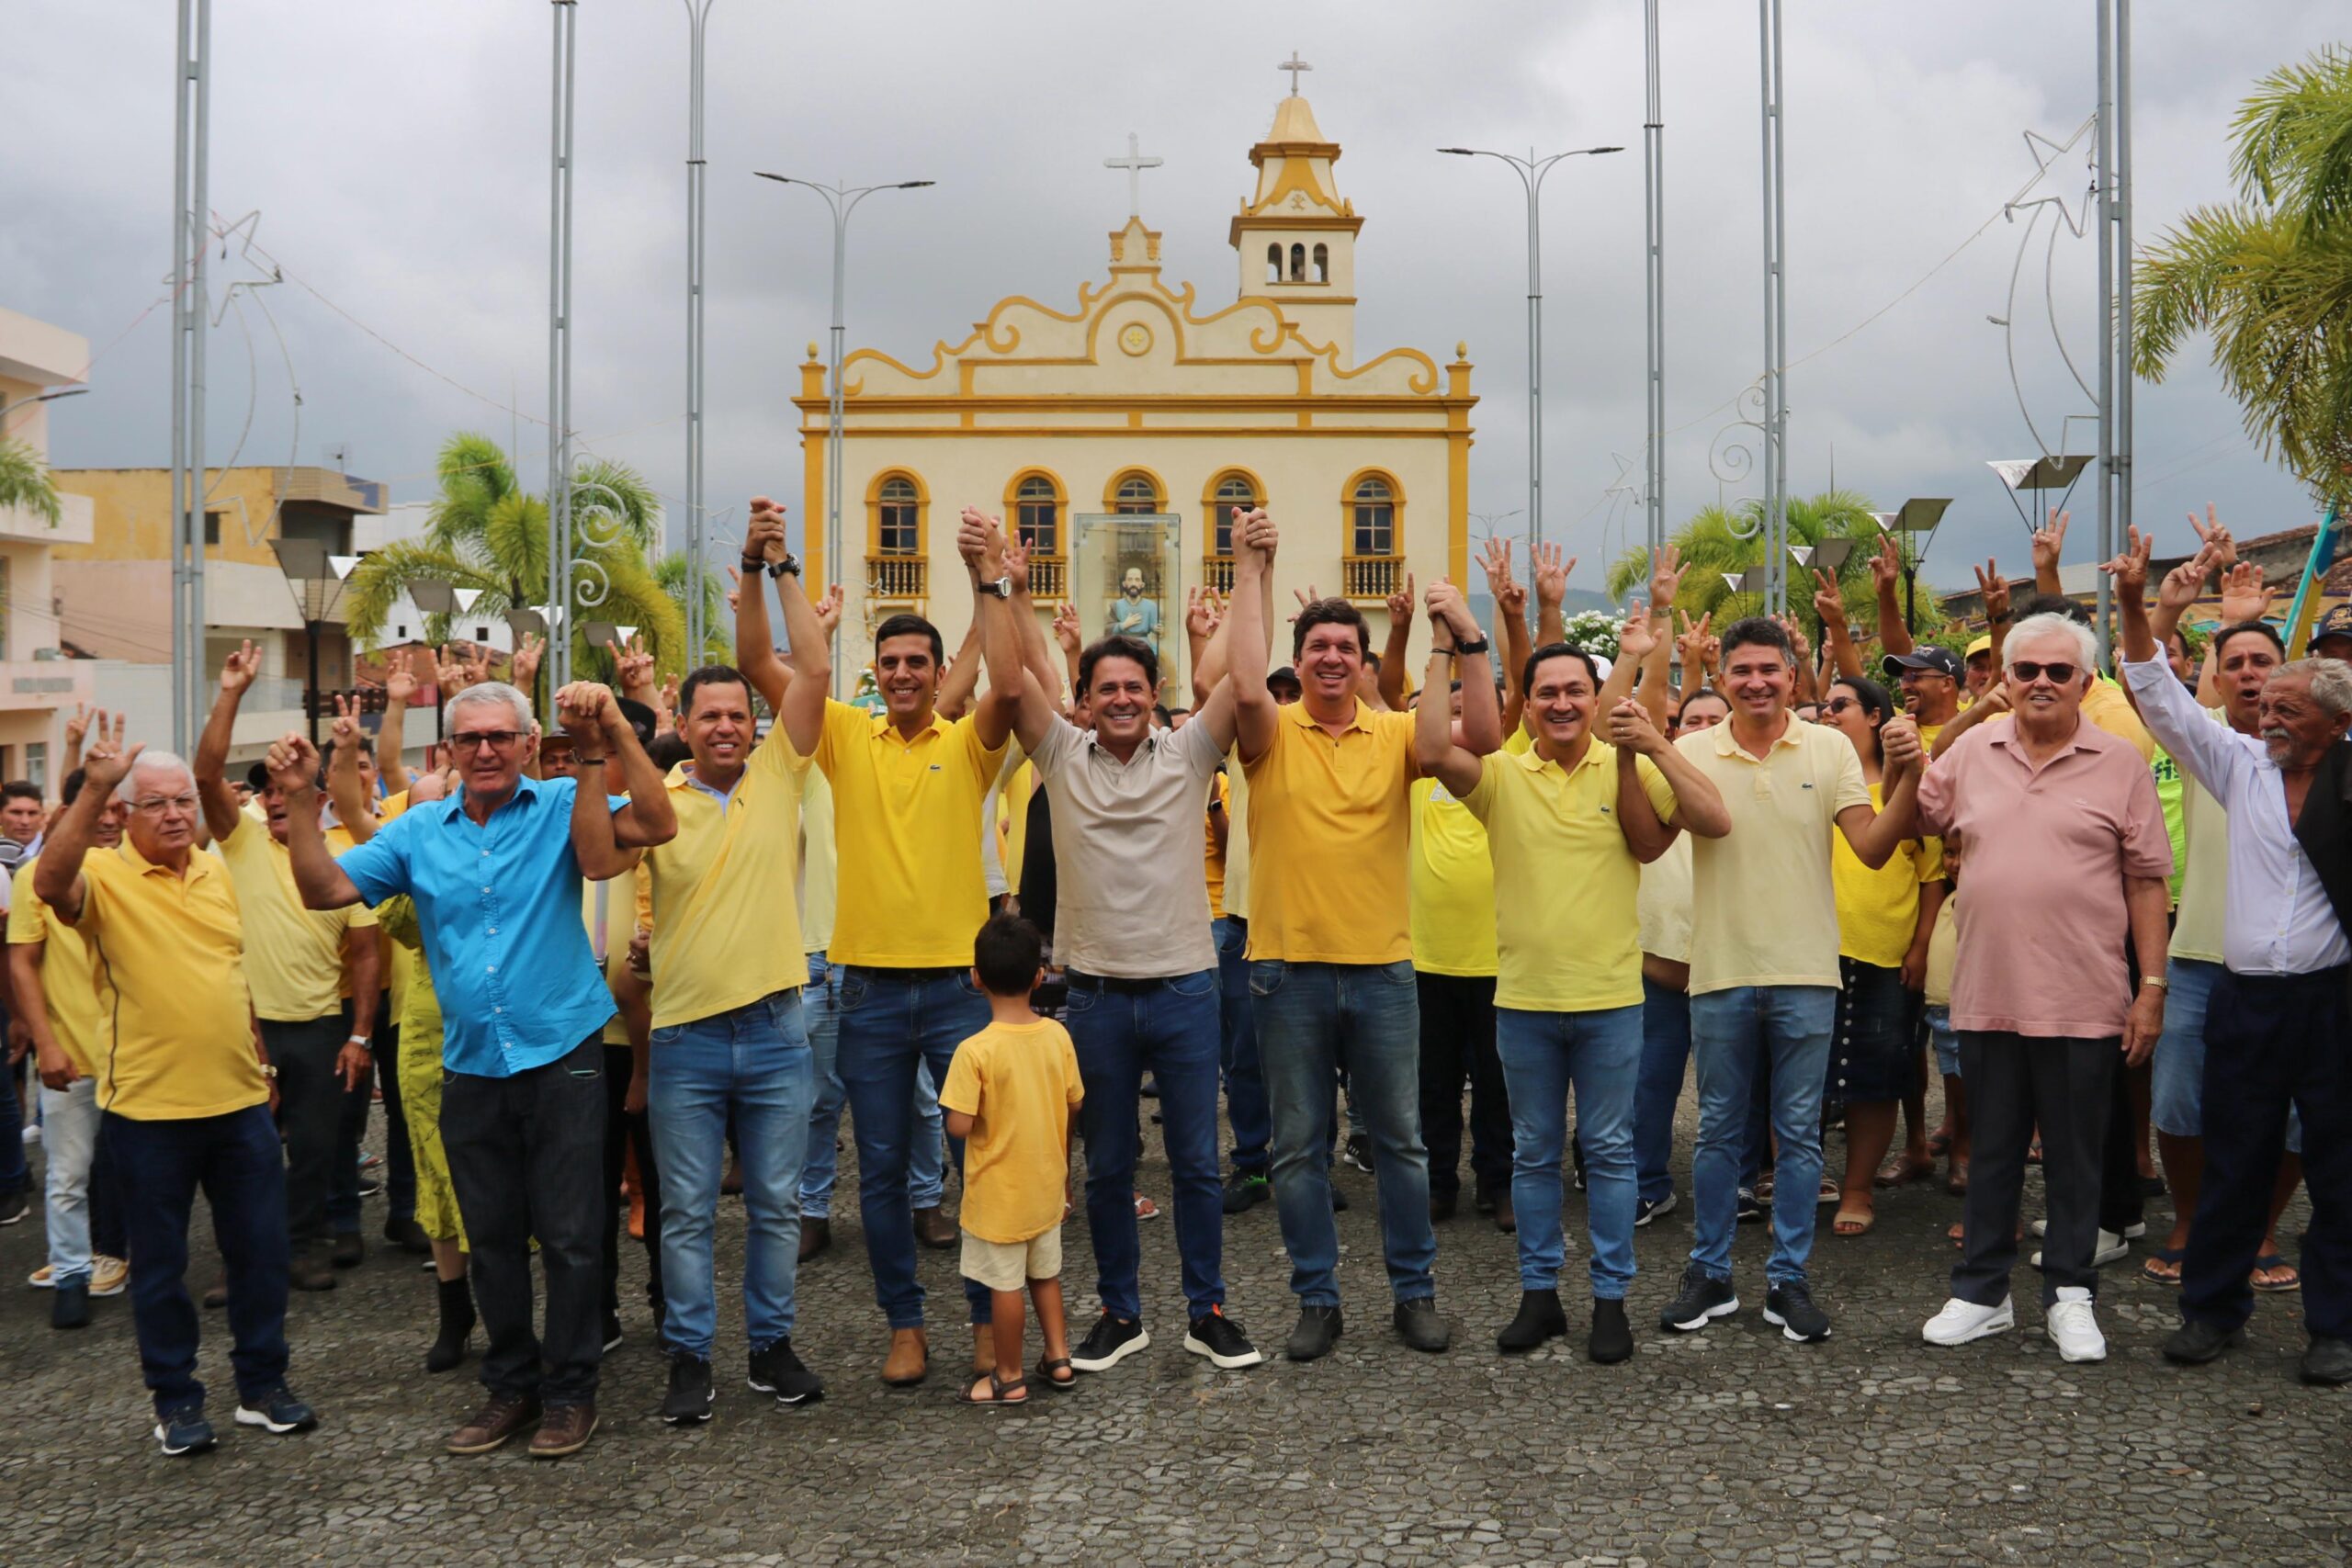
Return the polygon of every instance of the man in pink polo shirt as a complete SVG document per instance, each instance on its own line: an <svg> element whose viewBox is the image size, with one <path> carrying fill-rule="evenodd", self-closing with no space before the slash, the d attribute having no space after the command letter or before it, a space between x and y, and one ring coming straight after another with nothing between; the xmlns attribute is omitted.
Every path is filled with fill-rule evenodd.
<svg viewBox="0 0 2352 1568"><path fill-rule="evenodd" d="M1953 1270L1951 1300L1922 1330L1929 1344L1956 1345L2016 1325L2009 1294L2026 1150L2038 1123L2049 1200L2043 1282L2048 1334L2066 1361L2103 1360L2107 1350L2092 1308L2103 1140L2117 1059L2144 1062L2162 1031L2170 848L2151 773L2135 748L2083 721L2080 704L2095 675L2096 647L2089 630L2059 615L2033 615L2014 627L2002 650L2014 724L1975 729L1932 764L1917 794L1923 831L1965 839L1969 896L1961 906L1951 1021L1959 1034L1974 1142L1962 1258ZM2143 977L2134 997L2125 959L2127 936Z"/></svg>

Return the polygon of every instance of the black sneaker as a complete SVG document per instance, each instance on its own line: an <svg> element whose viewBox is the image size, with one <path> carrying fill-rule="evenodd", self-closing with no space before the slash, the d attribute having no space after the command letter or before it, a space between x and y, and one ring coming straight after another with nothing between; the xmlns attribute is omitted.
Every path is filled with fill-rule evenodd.
<svg viewBox="0 0 2352 1568"><path fill-rule="evenodd" d="M1831 1323L1827 1314L1812 1300L1808 1285L1800 1280L1769 1287L1763 1314L1766 1323L1781 1327L1785 1337L1792 1342L1812 1343L1822 1341L1831 1337Z"/></svg>
<svg viewBox="0 0 2352 1568"><path fill-rule="evenodd" d="M51 1325L53 1329L65 1330L86 1326L91 1321L90 1293L87 1277L84 1276L54 1288Z"/></svg>
<svg viewBox="0 0 2352 1568"><path fill-rule="evenodd" d="M0 1196L0 1225L7 1225L18 1223L27 1217L29 1207L27 1192L20 1191Z"/></svg>
<svg viewBox="0 0 2352 1568"><path fill-rule="evenodd" d="M311 1406L295 1396L282 1381L249 1395L241 1395L233 1418L237 1425L261 1427L275 1436L312 1429L318 1425L318 1418Z"/></svg>
<svg viewBox="0 0 2352 1568"><path fill-rule="evenodd" d="M2300 1379L2308 1385L2331 1386L2352 1382L2352 1341L2321 1336L2312 1337L2300 1363Z"/></svg>
<svg viewBox="0 0 2352 1568"><path fill-rule="evenodd" d="M1760 1222L1766 1217L1767 1209L1753 1188L1743 1186L1737 1190L1736 1208L1736 1222L1742 1224Z"/></svg>
<svg viewBox="0 0 2352 1568"><path fill-rule="evenodd" d="M337 1269L355 1268L364 1261L366 1250L364 1240L357 1231L334 1233L329 1256L332 1266Z"/></svg>
<svg viewBox="0 0 2352 1568"><path fill-rule="evenodd" d="M362 1178L358 1184L356 1195L363 1200L371 1199L379 1195L384 1190L384 1184L380 1179L371 1178Z"/></svg>
<svg viewBox="0 0 2352 1568"><path fill-rule="evenodd" d="M1663 1198L1654 1201L1638 1199L1634 1224L1637 1229L1647 1227L1657 1217L1673 1212L1678 1204L1678 1196L1670 1190Z"/></svg>
<svg viewBox="0 0 2352 1568"><path fill-rule="evenodd" d="M1368 1134L1351 1134L1344 1145L1344 1156L1348 1164L1369 1174L1374 1169L1371 1145Z"/></svg>
<svg viewBox="0 0 2352 1568"><path fill-rule="evenodd" d="M1671 1331L1689 1332L1704 1328L1711 1320L1735 1314L1740 1305L1730 1280L1714 1280L1697 1263L1687 1266L1678 1295L1660 1314L1661 1328Z"/></svg>
<svg viewBox="0 0 2352 1568"><path fill-rule="evenodd" d="M1503 1354L1523 1354L1532 1351L1550 1339L1566 1335L1567 1323L1555 1289L1523 1291L1515 1318L1497 1335L1497 1348Z"/></svg>
<svg viewBox="0 0 2352 1568"><path fill-rule="evenodd" d="M2177 1364L2203 1364L2217 1359L2223 1351L2242 1342L2245 1337L2243 1327L2226 1329L2208 1322L2188 1320L2168 1337L2162 1348L2164 1358Z"/></svg>
<svg viewBox="0 0 2352 1568"><path fill-rule="evenodd" d="M1285 1355L1292 1361L1311 1361L1328 1355L1343 1331L1341 1309L1336 1304L1327 1306L1308 1304L1303 1306L1299 1319L1286 1344Z"/></svg>
<svg viewBox="0 0 2352 1568"><path fill-rule="evenodd" d="M1443 1352L1450 1348L1451 1327L1439 1315L1432 1297L1423 1297L1397 1303L1393 1310L1393 1324L1401 1339L1409 1348L1429 1353Z"/></svg>
<svg viewBox="0 0 2352 1568"><path fill-rule="evenodd" d="M217 1443L216 1433L205 1417L200 1404L189 1404L161 1414L153 1432L166 1457L176 1457L211 1450Z"/></svg>
<svg viewBox="0 0 2352 1568"><path fill-rule="evenodd" d="M668 1391L660 1409L662 1421L673 1426L701 1424L710 1418L714 1398L708 1360L682 1351L671 1357Z"/></svg>
<svg viewBox="0 0 2352 1568"><path fill-rule="evenodd" d="M1265 1358L1218 1306L1206 1314L1192 1318L1182 1346L1186 1351L1207 1358L1215 1367L1227 1371L1260 1365Z"/></svg>
<svg viewBox="0 0 2352 1568"><path fill-rule="evenodd" d="M1223 1188L1223 1212L1229 1215L1240 1213L1271 1198L1270 1181L1263 1171L1244 1170L1237 1168L1227 1176Z"/></svg>
<svg viewBox="0 0 2352 1568"><path fill-rule="evenodd" d="M1138 1320L1122 1321L1105 1310L1082 1342L1072 1351L1072 1367L1082 1372L1105 1372L1126 1357L1148 1348L1151 1340Z"/></svg>
<svg viewBox="0 0 2352 1568"><path fill-rule="evenodd" d="M775 1395L780 1404L790 1405L820 1401L823 1392L821 1381L798 1359L788 1337L750 1356L748 1381L752 1390Z"/></svg>
<svg viewBox="0 0 2352 1568"><path fill-rule="evenodd" d="M1634 1348L1623 1299L1596 1299L1588 1346L1589 1359L1598 1364L1615 1364L1630 1359Z"/></svg>

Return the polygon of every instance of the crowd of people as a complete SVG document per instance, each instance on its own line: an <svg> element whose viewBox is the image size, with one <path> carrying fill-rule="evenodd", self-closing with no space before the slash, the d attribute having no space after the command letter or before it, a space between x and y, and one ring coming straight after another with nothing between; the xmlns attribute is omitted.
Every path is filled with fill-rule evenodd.
<svg viewBox="0 0 2352 1568"><path fill-rule="evenodd" d="M933 1371L918 1247L957 1247L972 1345L957 1399L999 1408L1064 1392L1150 1347L1138 1232L1159 1208L1136 1188L1148 1098L1166 1150L1186 1351L1229 1371L1264 1359L1226 1306L1225 1222L1272 1199L1298 1303L1283 1355L1312 1362L1342 1336L1335 1162L1373 1175L1394 1335L1414 1351L1448 1351L1455 1330L1436 1302L1437 1232L1460 1205L1465 1133L1473 1208L1517 1238L1521 1298L1493 1343L1512 1355L1567 1336L1566 1188L1586 1193L1589 1359L1631 1358L1636 1232L1673 1211L1674 1114L1696 1063L1689 1258L1657 1311L1657 1333L1696 1333L1740 1310L1735 1229L1769 1220L1762 1318L1801 1345L1833 1334L1814 1244L1870 1231L1878 1190L1938 1177L1964 1201L1948 1298L1921 1333L1945 1348L2011 1329L2027 1166L2043 1168L2042 1328L2066 1361L2102 1360L2098 1275L2143 1234L2150 1118L2177 1220L2141 1271L2182 1293L2166 1358L2207 1362L2241 1338L2257 1292L2303 1291L2308 1382L2352 1382L2351 1091L2342 1046L2352 1002L2352 614L2322 622L2317 657L2289 661L2263 583L2211 514L2148 606L2149 540L2108 563L2122 620L2112 674L2081 608L2053 592L2064 517L2036 535L2037 594L2018 602L1988 561L1985 635L1960 657L1907 633L1883 549L1875 680L1833 581L1818 578L1819 655L1791 618L1675 619L1682 564L1667 549L1609 659L1565 638L1566 562L1539 547L1522 585L1506 543L1485 552L1492 638L1452 581L1395 595L1384 650L1351 602L1303 593L1276 670L1272 520L1236 512L1231 592L1190 597L1191 703L1175 706L1154 643L1033 606L1024 542L974 508L958 525L974 610L959 651L913 614L874 627L870 703L831 698L840 592L802 584L780 506L753 500L735 597L736 659L663 688L633 647L615 684L568 683L537 717L526 648L509 683L464 660L397 665L376 736L345 711L323 750L288 734L241 779L225 766L254 652L232 652L194 759L182 761L97 715L54 811L29 787L0 792L0 831L19 851L8 912L9 1041L38 1072L52 1324L70 1330L126 1288L164 1453L210 1449L187 1240L197 1192L212 1211L241 1425L289 1434L318 1421L288 1382L287 1302L363 1261L362 1193L382 1184L388 1244L429 1260L438 1297L426 1371L457 1369L481 1336L481 1400L446 1447L560 1458L594 1437L601 1357L622 1340L620 1248L640 1232L671 1425L709 1420L720 1335L712 1245L721 1191L741 1192L746 1382L786 1406L820 1400L824 1382L793 1350L797 1267L830 1247L839 1119L848 1110L886 1384L919 1384ZM1082 1203L1100 1306L1075 1339L1064 1314L1061 1232ZM403 713L438 685L447 739L406 766ZM2312 1204L2299 1269L2274 1234L2299 1183ZM2218 575L2222 625L2192 643L2182 622ZM24 1217L27 1168L0 1168L0 1224ZM373 1175L363 1135L380 1099L387 1148ZM1825 1169L1823 1129L1841 1124L1845 1167Z"/></svg>

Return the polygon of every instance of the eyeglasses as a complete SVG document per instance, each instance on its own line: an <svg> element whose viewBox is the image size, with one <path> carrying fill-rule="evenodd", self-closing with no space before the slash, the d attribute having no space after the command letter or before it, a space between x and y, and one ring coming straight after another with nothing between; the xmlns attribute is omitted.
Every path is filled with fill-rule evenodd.
<svg viewBox="0 0 2352 1568"><path fill-rule="evenodd" d="M198 796L193 793L171 797L142 797L132 802L132 810L150 817L160 817L170 809L190 814L199 807Z"/></svg>
<svg viewBox="0 0 2352 1568"><path fill-rule="evenodd" d="M2030 683L2045 676L2055 685L2070 684L2078 671L2078 666L2067 661L2041 662L2018 660L2009 665L2010 672L2022 682Z"/></svg>
<svg viewBox="0 0 2352 1568"><path fill-rule="evenodd" d="M1849 696L1839 696L1831 699L1823 705L1823 711L1826 715L1836 716L1862 705L1858 699Z"/></svg>
<svg viewBox="0 0 2352 1568"><path fill-rule="evenodd" d="M485 746L503 751L524 737L525 732L514 729L493 730L458 733L449 737L449 743L455 750L463 753L474 752Z"/></svg>

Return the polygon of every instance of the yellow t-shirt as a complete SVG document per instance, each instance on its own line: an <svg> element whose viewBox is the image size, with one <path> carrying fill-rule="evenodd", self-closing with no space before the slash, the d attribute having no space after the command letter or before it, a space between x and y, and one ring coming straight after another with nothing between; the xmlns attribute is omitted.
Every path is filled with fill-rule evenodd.
<svg viewBox="0 0 2352 1568"><path fill-rule="evenodd" d="M1617 808L1619 781L1616 750L1595 739L1572 771L1533 753L1493 753L1483 759L1480 782L1462 804L1484 824L1492 850L1492 903L1501 958L1496 1005L1526 1010L1587 1011L1638 1005L1643 999L1637 914L1642 867L1625 841ZM1675 811L1676 798L1663 773L1645 758L1636 758L1636 775L1662 821Z"/></svg>
<svg viewBox="0 0 2352 1568"><path fill-rule="evenodd" d="M2181 776L2181 807L2185 842L2177 914L2168 951L2170 957L2222 964L2229 862L2226 813L2210 793L2184 773ZM2224 709L2203 709L2212 723L2228 725Z"/></svg>
<svg viewBox="0 0 2352 1568"><path fill-rule="evenodd" d="M243 965L244 922L232 876L219 858L192 852L184 875L146 861L127 839L116 850L90 852L83 864L84 907L76 926L88 947L96 981L99 1107L135 1120L177 1120L222 1115L268 1101L268 1089L254 1047L253 1011Z"/></svg>
<svg viewBox="0 0 2352 1568"><path fill-rule="evenodd" d="M1957 949L1957 889L1939 905L1928 950L1923 999L1927 1005L1950 1007Z"/></svg>
<svg viewBox="0 0 2352 1568"><path fill-rule="evenodd" d="M232 830L215 846L231 876L247 931L244 969L256 1015L271 1021L311 1021L336 1014L345 991L344 949L346 933L354 928L375 929L374 912L360 903L328 911L305 908L291 872L289 851L271 836L266 822L240 811Z"/></svg>
<svg viewBox="0 0 2352 1568"><path fill-rule="evenodd" d="M639 924L650 926L650 876L644 858L627 877L616 877L604 882L582 880L582 918L600 972L609 986L627 964L628 948ZM603 1043L625 1047L632 1044L625 1017L616 1008L604 1028ZM805 965L797 977L805 979ZM599 933L600 905L603 929Z"/></svg>
<svg viewBox="0 0 2352 1568"><path fill-rule="evenodd" d="M652 1024L662 1029L709 1018L806 983L808 968L791 888L799 849L801 782L809 767L777 724L752 752L725 807L690 780L691 762L673 767L666 782L679 827L673 840L647 851L643 860L651 887Z"/></svg>
<svg viewBox="0 0 2352 1568"><path fill-rule="evenodd" d="M40 962L41 987L47 1017L55 1040L82 1077L96 1077L97 1070L96 1043L100 1024L91 958L81 933L61 920L32 891L32 874L39 856L22 863L14 874L6 938L10 945L44 947Z"/></svg>
<svg viewBox="0 0 2352 1568"><path fill-rule="evenodd" d="M1410 817L1409 926L1416 972L1459 976L1492 976L1498 974L1496 872L1488 853L1488 833L1480 818L1433 778L1419 778L1409 785Z"/></svg>
<svg viewBox="0 0 2352 1568"><path fill-rule="evenodd" d="M831 939L835 915L836 863L833 827L832 792L821 770L813 767L803 772L801 805L802 844L799 861L800 924L804 949L808 953L825 953Z"/></svg>
<svg viewBox="0 0 2352 1568"><path fill-rule="evenodd" d="M984 1240L1003 1244L1023 1243L1060 1225L1069 1173L1069 1112L1083 1102L1084 1091L1070 1037L1060 1023L1041 1017L1029 1025L995 1023L958 1044L938 1098L942 1108L975 1117L966 1149L961 1226Z"/></svg>
<svg viewBox="0 0 2352 1568"><path fill-rule="evenodd" d="M1363 964L1389 964L1412 958L1408 922L1409 782L1415 777L1413 715L1375 711L1358 700L1350 728L1335 738L1315 722L1303 702L1278 709L1272 740L1262 754L1244 766L1250 781L1250 836L1254 854L1250 897L1250 959Z"/></svg>
<svg viewBox="0 0 2352 1568"><path fill-rule="evenodd" d="M900 968L969 967L974 938L989 912L980 840L983 798L1005 752L981 744L972 715L950 723L938 719L908 741L885 716L829 700L815 761L832 784L838 863L855 869L836 882L836 922L829 955L834 964Z"/></svg>
<svg viewBox="0 0 2352 1568"><path fill-rule="evenodd" d="M1226 913L1223 898L1227 880L1226 868L1227 853L1219 848L1215 829L1216 812L1204 810L1204 870L1212 920L1222 919ZM1227 814L1229 844L1234 830L1230 825L1230 791L1226 773L1221 771L1213 777L1211 787L1215 800Z"/></svg>
<svg viewBox="0 0 2352 1568"><path fill-rule="evenodd" d="M1641 868L1640 889L1636 904L1641 952L1686 965L1690 958L1693 902L1692 833L1679 831L1664 854Z"/></svg>
<svg viewBox="0 0 2352 1568"><path fill-rule="evenodd" d="M1250 911L1250 795L1248 773L1240 761L1238 744L1228 750L1224 774L1227 790L1227 814L1228 829L1221 908L1228 915L1248 920Z"/></svg>
<svg viewBox="0 0 2352 1568"><path fill-rule="evenodd" d="M1738 747L1731 720L1676 740L1682 756L1714 784L1732 819L1728 836L1694 840L1691 995L1737 987L1784 985L1839 986L1839 937L1830 846L1838 813L1871 801L1858 754L1845 734L1787 716L1783 732L1761 761Z"/></svg>
<svg viewBox="0 0 2352 1568"><path fill-rule="evenodd" d="M1884 968L1899 968L1917 934L1920 886L1942 879L1942 851L1939 838L1906 839L1884 865L1874 871L1863 865L1841 833L1836 833L1831 847L1842 957ZM1868 788L1872 807L1883 807L1883 786L1871 784Z"/></svg>

